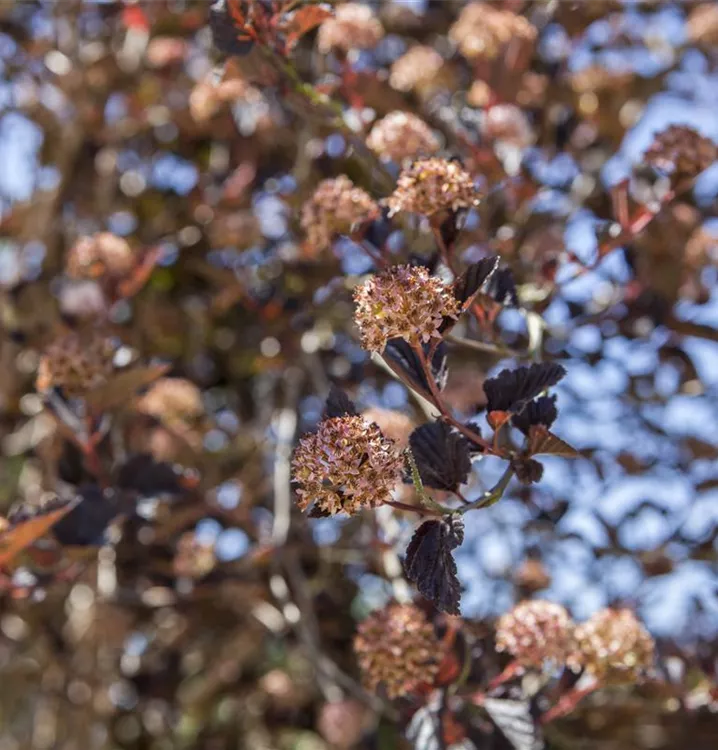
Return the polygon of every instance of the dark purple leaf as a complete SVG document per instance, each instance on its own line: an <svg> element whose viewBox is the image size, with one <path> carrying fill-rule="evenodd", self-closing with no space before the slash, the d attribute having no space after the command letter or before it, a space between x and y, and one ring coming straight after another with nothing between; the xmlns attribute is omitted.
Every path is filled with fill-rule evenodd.
<svg viewBox="0 0 718 750"><path fill-rule="evenodd" d="M554 363L538 363L512 370L504 369L496 377L486 380L483 387L487 398L487 411L494 411L518 413L532 400L547 388L556 385L564 376L566 372L562 366Z"/></svg>
<svg viewBox="0 0 718 750"><path fill-rule="evenodd" d="M539 462L529 457L522 456L512 460L511 465L515 473L517 478L522 484L527 485L539 482L543 475L543 465Z"/></svg>
<svg viewBox="0 0 718 750"><path fill-rule="evenodd" d="M117 486L121 489L133 491L144 497L151 497L161 494L179 494L183 491L182 482L182 473L170 464L163 462L158 462L149 454L138 454L133 456L119 469L116 482Z"/></svg>
<svg viewBox="0 0 718 750"><path fill-rule="evenodd" d="M459 615L460 596L461 590L457 575L457 568L451 552L464 541L464 525L460 516L450 516L440 519L433 519L425 522L417 528L406 552L405 568L408 579L416 584L419 591L424 597L434 602L438 610L451 614Z"/></svg>
<svg viewBox="0 0 718 750"><path fill-rule="evenodd" d="M464 306L468 302L480 291L484 290L489 284L492 277L498 268L499 260L499 256L490 256L470 265L466 270L454 283L454 294L458 301Z"/></svg>
<svg viewBox="0 0 718 750"><path fill-rule="evenodd" d="M548 397L544 396L528 403L521 412L514 414L511 421L514 427L518 428L522 432L527 435L531 426L536 425L542 425L547 428L551 427L558 415L555 396Z"/></svg>
<svg viewBox="0 0 718 750"><path fill-rule="evenodd" d="M384 352L384 356L389 366L397 370L408 378L414 388L427 394L430 392L429 385L418 357L410 345L404 339L393 339L388 342ZM445 344L441 342L435 352L431 362L431 369L436 384L441 391L444 387L448 373L447 364L447 352ZM424 349L428 357L429 344L424 344Z"/></svg>
<svg viewBox="0 0 718 750"><path fill-rule="evenodd" d="M242 56L247 54L252 50L253 42L246 35L239 22L239 13L242 13L238 0L216 0L209 8L209 25L212 35L212 41L217 50L228 56Z"/></svg>
<svg viewBox="0 0 718 750"><path fill-rule="evenodd" d="M542 426L538 425L530 427L529 436L528 452L532 455L540 455L540 454L561 456L567 458L579 458L580 454L577 450Z"/></svg>
<svg viewBox="0 0 718 750"><path fill-rule="evenodd" d="M337 417L352 416L358 415L358 412L354 404L344 391L336 386L332 385L326 401L323 417L329 419Z"/></svg>
<svg viewBox="0 0 718 750"><path fill-rule="evenodd" d="M57 541L66 546L101 546L105 540L105 533L108 526L120 513L120 494L109 495L95 485L87 485L80 488L79 493L80 501L68 514L55 524L52 531Z"/></svg>
<svg viewBox="0 0 718 750"><path fill-rule="evenodd" d="M470 444L467 439L444 422L436 421L422 425L414 430L410 437L410 448L414 457L422 481L425 486L437 489L453 491L467 481L471 468Z"/></svg>
<svg viewBox="0 0 718 750"><path fill-rule="evenodd" d="M451 251L462 231L465 223L467 212L466 208L450 212L450 215L440 224L439 231L444 248L448 251Z"/></svg>
<svg viewBox="0 0 718 750"><path fill-rule="evenodd" d="M503 306L517 307L519 303L514 279L512 271L508 268L503 268L495 271L489 279L485 293L496 302Z"/></svg>

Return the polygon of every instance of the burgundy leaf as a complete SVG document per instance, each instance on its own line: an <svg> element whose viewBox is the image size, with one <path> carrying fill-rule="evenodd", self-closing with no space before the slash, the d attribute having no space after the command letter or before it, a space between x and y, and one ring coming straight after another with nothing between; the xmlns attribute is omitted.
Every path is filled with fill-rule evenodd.
<svg viewBox="0 0 718 750"><path fill-rule="evenodd" d="M410 345L404 339L392 339L387 343L384 353L384 357L390 367L407 377L414 388L427 394L430 393L429 384L422 368L418 357ZM445 384L448 373L447 364L447 353L445 344L441 342L435 352L431 362L431 370L437 387L442 390ZM429 344L424 344L424 349L428 358Z"/></svg>
<svg viewBox="0 0 718 750"><path fill-rule="evenodd" d="M179 494L183 491L182 478L182 473L169 463L156 461L150 454L138 454L128 459L126 463L119 469L117 477L117 486L122 489L133 491L144 497L150 497L162 494Z"/></svg>
<svg viewBox="0 0 718 750"><path fill-rule="evenodd" d="M466 270L454 283L454 295L464 308L473 298L479 292L486 288L489 284L491 279L497 270L499 262L499 256L490 256L470 265Z"/></svg>
<svg viewBox="0 0 718 750"><path fill-rule="evenodd" d="M59 543L65 546L101 546L105 540L105 533L108 526L120 513L120 493L108 494L96 485L87 485L80 488L78 494L79 500L72 510L53 526L53 534Z"/></svg>
<svg viewBox="0 0 718 750"><path fill-rule="evenodd" d="M410 437L410 445L423 485L432 488L453 491L467 481L471 466L470 445L466 438L444 422L438 421L422 425L414 430ZM411 481L410 477L405 481Z"/></svg>
<svg viewBox="0 0 718 750"><path fill-rule="evenodd" d="M529 485L540 481L543 475L543 465L539 462L529 457L522 456L516 458L511 461L511 465L518 480L525 485Z"/></svg>
<svg viewBox="0 0 718 750"><path fill-rule="evenodd" d="M558 415L555 396L548 397L544 396L528 403L522 411L512 416L512 424L522 432L527 435L531 426L536 425L541 425L547 428L551 427Z"/></svg>
<svg viewBox="0 0 718 750"><path fill-rule="evenodd" d="M246 55L252 50L253 42L247 36L243 26L246 21L246 17L237 0L216 0L209 8L209 26L211 31L213 44L219 52L229 56L241 56Z"/></svg>
<svg viewBox="0 0 718 750"><path fill-rule="evenodd" d="M498 270L490 276L485 293L489 297L500 305L508 307L517 307L519 303L514 279L512 271L508 268L503 268Z"/></svg>
<svg viewBox="0 0 718 750"><path fill-rule="evenodd" d="M528 452L532 455L546 454L560 456L568 458L579 458L580 454L577 450L542 426L538 425L530 427L529 436Z"/></svg>
<svg viewBox="0 0 718 750"><path fill-rule="evenodd" d="M433 519L425 522L417 528L406 552L405 568L408 579L416 584L419 591L424 597L433 601L438 610L451 614L459 615L460 596L461 590L457 575L457 568L451 552L464 541L464 525L460 516L455 515L440 519Z"/></svg>
<svg viewBox="0 0 718 750"><path fill-rule="evenodd" d="M333 384L327 398L323 415L325 419L348 416L357 416L358 412L354 404L344 391Z"/></svg>
<svg viewBox="0 0 718 750"><path fill-rule="evenodd" d="M529 402L535 398L546 388L556 385L564 376L566 372L562 366L555 363L538 363L512 370L504 369L496 377L486 380L483 386L487 399L487 408L488 412L497 411L510 412L514 414L521 412Z"/></svg>

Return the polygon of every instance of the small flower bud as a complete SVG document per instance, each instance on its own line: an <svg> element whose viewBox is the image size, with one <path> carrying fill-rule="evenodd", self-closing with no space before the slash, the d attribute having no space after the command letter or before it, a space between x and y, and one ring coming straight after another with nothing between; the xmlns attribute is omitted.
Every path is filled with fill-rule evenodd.
<svg viewBox="0 0 718 750"><path fill-rule="evenodd" d="M509 652L522 666L539 668L547 661L563 665L571 652L573 645L572 636L574 625L565 608L558 604L541 600L529 600L518 604L510 611L499 618L496 629L496 650Z"/></svg>
<svg viewBox="0 0 718 750"><path fill-rule="evenodd" d="M356 187L348 177L342 175L336 178L328 179L321 182L310 199L302 206L301 219L301 227L306 234L308 244L313 251L319 252L330 248L334 237L343 234L350 234L354 226L363 224L377 218L380 213L377 203L363 189Z"/></svg>
<svg viewBox="0 0 718 750"><path fill-rule="evenodd" d="M633 682L652 665L654 650L654 642L652 637L631 611L627 609L617 610L606 608L593 615L590 619L576 627L574 632L575 650L569 659L569 665L575 668L582 667L603 683L624 684Z"/></svg>
<svg viewBox="0 0 718 750"><path fill-rule="evenodd" d="M319 51L325 54L331 51L347 52L353 49L371 49L380 41L384 34L383 26L369 6L359 3L350 2L338 7L333 17L326 20L321 24L317 37Z"/></svg>
<svg viewBox="0 0 718 750"><path fill-rule="evenodd" d="M296 449L292 463L294 480L299 486L297 491L299 507L304 511L312 502L320 510L332 515L342 512L352 515L364 507L375 507L391 499L391 491L401 479L403 468L403 457L392 441L383 436L378 426L368 422L360 416L346 416L324 420L315 433L304 436Z"/></svg>
<svg viewBox="0 0 718 750"><path fill-rule="evenodd" d="M394 193L386 201L392 215L402 211L431 216L439 212L475 206L479 201L479 194L475 187L472 177L456 162L435 157L417 161L400 173Z"/></svg>
<svg viewBox="0 0 718 750"><path fill-rule="evenodd" d="M435 135L425 122L414 114L396 110L375 123L367 139L367 146L383 159L390 160L400 163L407 159L430 155L439 150L439 143Z"/></svg>
<svg viewBox="0 0 718 750"><path fill-rule="evenodd" d="M375 691L381 683L385 686L388 696L392 699L413 693L421 684L432 683L438 671L441 654L441 647L433 627L422 611L413 605L391 604L371 614L359 625L354 647L365 684L369 690Z"/></svg>
<svg viewBox="0 0 718 750"><path fill-rule="evenodd" d="M457 318L459 310L459 304L448 285L440 279L431 275L425 267L397 266L381 274L373 276L355 290L355 321L361 333L362 346L369 351L382 352L390 339L400 338L417 345L441 336L439 329L445 317Z"/></svg>

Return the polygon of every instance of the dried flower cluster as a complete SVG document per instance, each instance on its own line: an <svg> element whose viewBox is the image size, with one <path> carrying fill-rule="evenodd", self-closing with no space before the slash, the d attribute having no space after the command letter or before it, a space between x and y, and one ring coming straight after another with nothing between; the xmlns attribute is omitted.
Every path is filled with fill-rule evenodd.
<svg viewBox="0 0 718 750"><path fill-rule="evenodd" d="M36 381L38 391L45 392L52 388L59 388L67 397L80 397L89 390L105 383L114 370L113 361L116 349L115 342L103 332L93 330L83 333L71 332L57 339L47 347L40 360Z"/></svg>
<svg viewBox="0 0 718 750"><path fill-rule="evenodd" d="M617 610L608 608L599 611L588 620L575 628L574 634L576 649L568 661L573 668L582 667L601 682L617 684L634 682L651 666L654 655L654 641L648 632L632 611L627 609Z"/></svg>
<svg viewBox="0 0 718 750"><path fill-rule="evenodd" d="M413 605L391 604L373 613L360 624L354 643L354 648L365 683L369 690L375 691L380 684L384 686L388 695L391 699L410 694L423 684L432 682L438 670L442 650L433 626L427 619L423 612Z"/></svg>
<svg viewBox="0 0 718 750"><path fill-rule="evenodd" d="M315 433L304 436L296 449L292 463L294 480L297 484L298 505L303 510L313 503L318 511L331 515L343 512L351 515L366 507L376 507L390 500L392 491L401 478L403 458L394 443L383 435L377 425L368 422L360 416L333 417L322 422Z"/></svg>
<svg viewBox="0 0 718 750"><path fill-rule="evenodd" d="M324 180L320 183L311 198L303 205L301 213L301 226L307 237L307 243L311 252L318 253L331 247L332 242L338 235L351 233L354 227L370 221L378 217L380 212L377 204L366 191L355 186L347 176L341 176Z"/></svg>
<svg viewBox="0 0 718 750"><path fill-rule="evenodd" d="M449 37L458 47L463 56L471 60L481 59L492 60L498 57L513 39L522 44L533 44L537 34L536 28L525 18L510 11L493 7L489 3L472 2L463 9L459 17L450 30Z"/></svg>
<svg viewBox="0 0 718 750"><path fill-rule="evenodd" d="M380 41L384 34L384 29L372 10L368 5L350 2L337 7L334 17L326 20L320 27L317 39L318 48L323 53L334 51L347 52L353 49L371 49Z"/></svg>
<svg viewBox="0 0 718 750"><path fill-rule="evenodd" d="M510 104L502 104L488 108L484 115L482 122L481 132L483 137L491 141L501 141L519 148L526 148L534 142L534 135L526 115L518 106Z"/></svg>
<svg viewBox="0 0 718 750"><path fill-rule="evenodd" d="M439 150L439 143L435 135L425 122L414 114L401 111L397 111L389 114L374 125L367 139L367 146L384 159L399 162L412 158L431 155Z"/></svg>
<svg viewBox="0 0 718 750"><path fill-rule="evenodd" d="M416 161L409 167L403 170L399 177L395 191L386 201L391 215L401 212L407 212L430 216L449 210L453 211L477 205L480 197L471 176L461 165L454 161L434 157Z"/></svg>
<svg viewBox="0 0 718 750"><path fill-rule="evenodd" d="M657 135L653 143L645 153L643 161L647 164L670 174L674 183L684 180L692 180L711 165L718 156L718 148L713 141L701 135L690 127L678 125L672 125Z"/></svg>
<svg viewBox="0 0 718 750"><path fill-rule="evenodd" d="M432 87L437 81L444 66L444 58L432 47L421 45L416 45L395 61L391 68L389 82L394 89L405 92L414 91L420 93Z"/></svg>
<svg viewBox="0 0 718 750"><path fill-rule="evenodd" d="M104 276L117 279L127 276L132 270L135 264L135 255L127 240L109 232L103 232L80 238L69 250L66 262L66 271L70 277L78 279L94 279Z"/></svg>
<svg viewBox="0 0 718 750"><path fill-rule="evenodd" d="M496 649L511 654L522 666L539 668L547 661L557 665L563 665L572 651L574 623L563 606L548 601L538 600L529 600L519 604L499 618L496 629Z"/></svg>
<svg viewBox="0 0 718 750"><path fill-rule="evenodd" d="M355 290L355 321L361 333L362 346L369 351L382 352L390 339L399 338L414 344L420 344L440 335L440 328L445 318L456 318L459 307L450 287L438 278L431 276L425 267L398 266L370 278Z"/></svg>

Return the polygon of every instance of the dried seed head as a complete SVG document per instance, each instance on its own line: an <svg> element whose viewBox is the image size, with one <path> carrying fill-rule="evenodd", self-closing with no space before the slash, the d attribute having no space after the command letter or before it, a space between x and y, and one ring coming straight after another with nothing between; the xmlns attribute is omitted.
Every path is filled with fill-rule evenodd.
<svg viewBox="0 0 718 750"><path fill-rule="evenodd" d="M398 179L396 188L393 193L386 201L392 215L401 211L416 213L428 216L444 211L470 207L478 204L480 196L469 173L457 162L435 157L416 161L409 167L403 170Z"/></svg>
<svg viewBox="0 0 718 750"><path fill-rule="evenodd" d="M355 290L355 321L360 331L363 347L369 351L382 352L390 339L401 338L412 344L424 343L441 335L439 329L445 317L457 318L459 310L459 304L448 285L440 279L431 275L426 267L396 266L383 273L373 276Z"/></svg>
<svg viewBox="0 0 718 750"><path fill-rule="evenodd" d="M194 420L204 415L204 406L199 388L189 380L178 378L161 378L155 382L138 403L137 408L140 412L154 417L164 422L185 422Z"/></svg>
<svg viewBox="0 0 718 750"><path fill-rule="evenodd" d="M393 63L390 73L389 83L394 89L407 92L416 90L420 91L430 87L438 81L440 72L444 64L444 59L433 47L418 45L411 48Z"/></svg>
<svg viewBox="0 0 718 750"><path fill-rule="evenodd" d="M375 123L367 139L367 146L383 159L395 161L400 163L407 159L434 154L439 148L439 143L435 135L425 122L414 114L401 111L395 111Z"/></svg>
<svg viewBox="0 0 718 750"><path fill-rule="evenodd" d="M113 361L116 348L112 339L103 333L94 330L83 334L73 332L61 337L48 346L40 360L36 381L37 391L44 392L52 388L60 388L67 397L79 397L88 391L105 383L113 371Z"/></svg>
<svg viewBox="0 0 718 750"><path fill-rule="evenodd" d="M415 426L411 419L401 412L382 408L374 407L363 412L364 419L377 424L384 435L396 443L399 448L403 449L407 447L410 435Z"/></svg>
<svg viewBox="0 0 718 750"><path fill-rule="evenodd" d="M365 684L369 690L375 691L381 683L385 686L388 696L392 699L413 693L423 683L432 683L437 673L441 656L441 647L433 627L422 611L413 605L392 604L374 612L359 625L354 647Z"/></svg>
<svg viewBox="0 0 718 750"><path fill-rule="evenodd" d="M537 34L536 28L525 18L510 11L499 9L485 3L474 2L464 7L459 17L450 30L449 37L458 47L462 55L470 60L494 60L505 51L506 46L512 42L529 47L534 44Z"/></svg>
<svg viewBox="0 0 718 750"><path fill-rule="evenodd" d="M95 279L102 276L118 279L127 276L134 268L136 260L135 255L127 240L108 232L103 232L80 238L69 251L66 263L66 271L69 276L76 279Z"/></svg>
<svg viewBox="0 0 718 750"><path fill-rule="evenodd" d="M496 650L509 652L522 666L540 668L546 660L558 664L564 664L572 650L573 644L572 636L574 625L565 608L558 604L541 600L529 600L518 604L510 611L499 618L496 629Z"/></svg>
<svg viewBox="0 0 718 750"><path fill-rule="evenodd" d="M656 135L653 143L646 152L644 156L645 163L670 174L674 183L687 179L693 179L714 163L718 155L718 148L713 141L700 135L697 131L687 126L673 125Z"/></svg>
<svg viewBox="0 0 718 750"><path fill-rule="evenodd" d="M624 684L634 682L646 670L651 666L654 654L654 642L652 637L636 617L633 612L627 609L617 610L606 608L593 615L590 619L576 627L574 632L575 650L568 660L569 665L573 668L583 667L603 683Z"/></svg>
<svg viewBox="0 0 718 750"><path fill-rule="evenodd" d="M337 235L350 233L354 226L363 224L377 218L380 213L377 203L363 189L356 187L348 177L342 175L321 182L310 199L303 205L301 215L301 227L306 234L308 244L314 253L330 248L333 240Z"/></svg>
<svg viewBox="0 0 718 750"><path fill-rule="evenodd" d="M384 34L384 29L371 8L363 4L350 2L339 6L336 10L335 15L322 23L319 29L317 40L319 50L325 54L331 51L347 52L353 49L371 49L380 41Z"/></svg>
<svg viewBox="0 0 718 750"><path fill-rule="evenodd" d="M391 499L392 490L401 479L404 458L394 443L383 435L377 425L368 422L360 416L347 416L323 420L316 432L303 437L295 451L292 463L294 481L298 484L297 494L299 507L303 510L314 502L316 509L332 515L343 512L352 515L364 507L376 507Z"/></svg>

